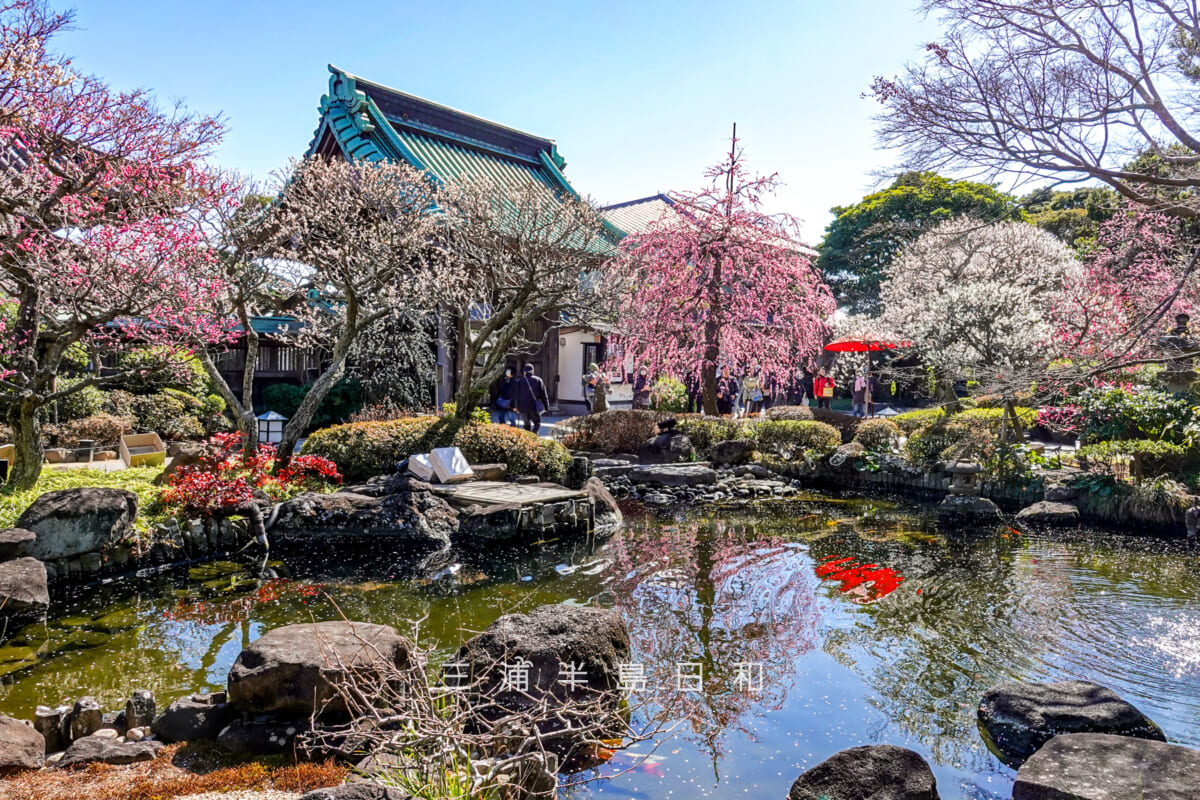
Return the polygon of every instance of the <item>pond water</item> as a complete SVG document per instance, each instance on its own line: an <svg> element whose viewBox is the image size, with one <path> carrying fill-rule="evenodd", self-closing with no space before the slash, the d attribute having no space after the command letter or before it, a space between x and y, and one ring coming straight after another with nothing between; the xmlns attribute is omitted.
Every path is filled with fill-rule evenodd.
<svg viewBox="0 0 1200 800"><path fill-rule="evenodd" d="M646 798L784 796L798 773L841 749L874 742L911 746L931 761L943 798L1008 798L1014 773L985 750L974 712L983 690L1002 680L1088 679L1110 686L1158 722L1172 741L1200 748L1200 556L1181 541L1093 532L1052 535L1023 534L1005 527L960 533L940 532L919 507L880 500L811 496L799 502L662 519L632 511L626 525L605 543L549 542L532 552L495 560L476 555L450 575L413 581L387 560L349 564L342 555L319 553L272 566L285 577L262 579L244 564L214 563L132 585L91 588L39 626L0 646L0 711L28 719L36 705L91 693L112 709L134 688L152 688L161 704L190 691L222 688L229 667L244 645L279 624L345 617L394 625L433 646L441 658L500 615L559 601L619 608L631 628L635 655L648 675L645 714L664 708L683 722L640 764L623 752L598 770L616 778L567 789L567 794ZM678 664L701 664L704 692L689 692L675 687Z"/></svg>

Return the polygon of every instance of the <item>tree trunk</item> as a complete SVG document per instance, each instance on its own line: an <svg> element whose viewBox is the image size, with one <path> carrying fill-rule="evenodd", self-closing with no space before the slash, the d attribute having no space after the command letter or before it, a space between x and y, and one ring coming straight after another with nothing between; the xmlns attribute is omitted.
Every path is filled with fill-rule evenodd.
<svg viewBox="0 0 1200 800"><path fill-rule="evenodd" d="M258 447L258 427L250 396L244 394L246 404L240 401L219 371L208 352L202 349L198 353L199 359L213 385L226 404L239 432L245 436L245 440L243 453L247 457L254 456ZM244 371L252 376L255 368L257 357L253 363L250 359L248 350Z"/></svg>
<svg viewBox="0 0 1200 800"><path fill-rule="evenodd" d="M311 423L317 409L332 388L344 376L346 356L344 351L314 383L293 415L285 425L281 439L278 445L274 471L277 473L289 463L299 440Z"/></svg>
<svg viewBox="0 0 1200 800"><path fill-rule="evenodd" d="M9 486L19 490L32 489L38 481L42 469L44 454L41 446L39 426L37 418L38 405L31 397L15 402L10 412L9 419L13 434L13 444L15 448L15 462L10 467Z"/></svg>
<svg viewBox="0 0 1200 800"><path fill-rule="evenodd" d="M702 396L703 410L704 414L711 416L718 416L716 380L716 369L715 364L705 364L702 370L701 382L702 384Z"/></svg>

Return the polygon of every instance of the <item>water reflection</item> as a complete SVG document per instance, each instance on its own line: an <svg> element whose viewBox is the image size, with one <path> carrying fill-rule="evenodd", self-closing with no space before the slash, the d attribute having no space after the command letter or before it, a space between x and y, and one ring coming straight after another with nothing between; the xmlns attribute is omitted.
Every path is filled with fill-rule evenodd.
<svg viewBox="0 0 1200 800"><path fill-rule="evenodd" d="M378 551L351 556L338 548L273 555L269 564L215 563L132 586L90 588L55 613L49 625L31 627L0 647L0 712L29 717L35 705L92 692L113 708L134 688L152 688L162 704L189 691L220 688L237 653L266 629L295 622L347 617L397 626L444 656L503 614L559 602L615 606L631 625L634 653L651 683L645 717L657 712L686 723L640 770L603 785L575 789L569 794L620 794L662 799L684 789L696 795L762 794L783 797L799 771L846 747L885 741L912 747L932 761L945 797L987 798L1010 795L1011 774L986 752L975 727L975 707L984 689L1001 680L1089 679L1111 686L1160 723L1171 740L1200 747L1200 598L1196 555L1179 543L1099 532L1037 537L1004 528L952 533L939 531L932 516L905 504L812 496L802 502L668 519L635 515L611 541L553 541L500 556L480 551L440 554L436 563ZM689 692L675 682L678 664L698 664L704 692ZM601 770L612 773L636 763L620 752ZM747 684L747 665L762 664L760 688Z"/></svg>

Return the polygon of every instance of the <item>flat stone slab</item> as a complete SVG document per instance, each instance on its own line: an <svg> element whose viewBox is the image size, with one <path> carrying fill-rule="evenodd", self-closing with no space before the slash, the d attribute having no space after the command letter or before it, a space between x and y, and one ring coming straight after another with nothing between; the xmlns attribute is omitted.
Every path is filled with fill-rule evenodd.
<svg viewBox="0 0 1200 800"><path fill-rule="evenodd" d="M503 505L522 506L582 499L587 499L586 493L559 486L543 484L516 484L504 482L476 481L470 483L448 486L437 486L433 488L434 493L446 498L457 505L467 505L496 506Z"/></svg>
<svg viewBox="0 0 1200 800"><path fill-rule="evenodd" d="M642 465L634 468L629 475L630 480L636 483L656 484L666 486L697 486L717 483L718 473L706 464L662 464L660 465Z"/></svg>
<svg viewBox="0 0 1200 800"><path fill-rule="evenodd" d="M1080 733L1061 735L1053 738L1025 762L1019 771L1013 790L1013 800L1196 800L1200 795L1200 751L1159 741L1105 734Z"/></svg>
<svg viewBox="0 0 1200 800"><path fill-rule="evenodd" d="M1071 525L1079 522L1080 514L1078 507L1069 503L1045 500L1033 504L1023 509L1016 514L1016 519L1023 522L1034 524L1059 525Z"/></svg>

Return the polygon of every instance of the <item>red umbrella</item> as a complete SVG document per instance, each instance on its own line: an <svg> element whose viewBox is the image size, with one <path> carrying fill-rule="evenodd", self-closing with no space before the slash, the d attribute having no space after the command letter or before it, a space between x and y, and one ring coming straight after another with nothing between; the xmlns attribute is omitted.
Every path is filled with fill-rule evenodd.
<svg viewBox="0 0 1200 800"><path fill-rule="evenodd" d="M824 350L834 352L865 352L865 353L911 347L911 341L903 341L897 342L859 338L844 338L832 342L826 345ZM869 410L871 403L870 380L871 376L870 367L870 356L867 355L867 372L866 405Z"/></svg>

